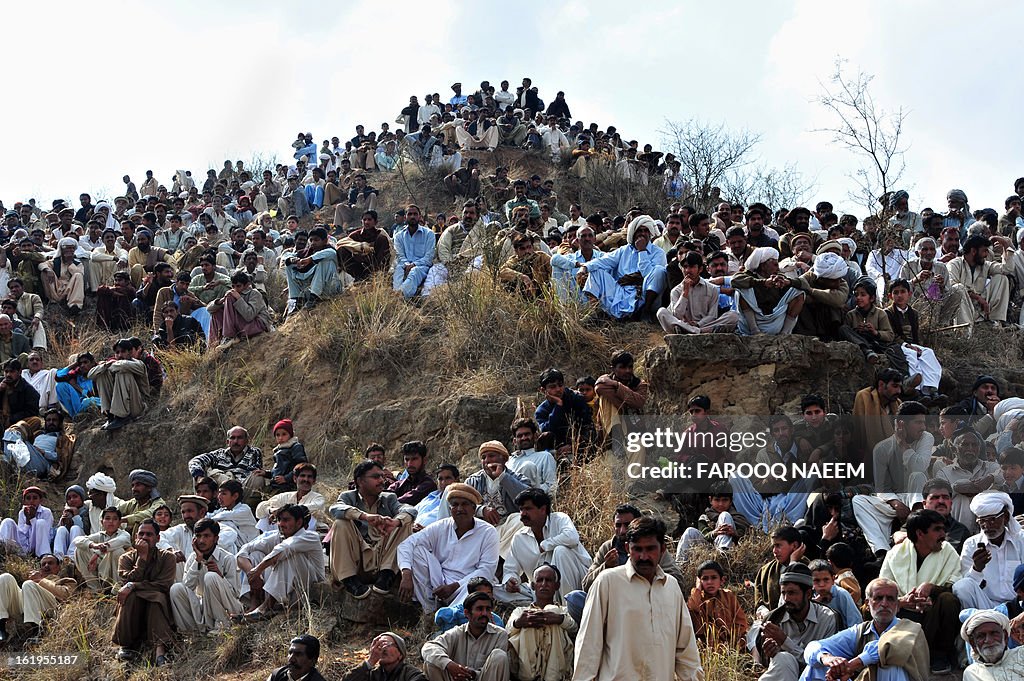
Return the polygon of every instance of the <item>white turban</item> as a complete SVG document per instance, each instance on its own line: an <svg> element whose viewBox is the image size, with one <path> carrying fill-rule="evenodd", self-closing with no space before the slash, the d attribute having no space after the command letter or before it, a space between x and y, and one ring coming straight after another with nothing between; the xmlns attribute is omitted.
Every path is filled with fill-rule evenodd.
<svg viewBox="0 0 1024 681"><path fill-rule="evenodd" d="M757 270L765 261L772 260L778 261L780 257L780 253L777 249L770 247L757 247L748 257L744 263L744 267L747 272L752 272Z"/></svg>
<svg viewBox="0 0 1024 681"><path fill-rule="evenodd" d="M58 245L59 249L62 250L66 247L72 247L77 249L79 243L74 238L68 237L64 237L59 240Z"/></svg>
<svg viewBox="0 0 1024 681"><path fill-rule="evenodd" d="M1005 510L1009 513L1009 520L1007 524L1007 532L1011 535L1021 535L1022 529L1013 514L1013 503L1009 495L1004 492L989 491L976 494L970 503L970 510L977 517L995 516Z"/></svg>
<svg viewBox="0 0 1024 681"><path fill-rule="evenodd" d="M849 248L851 256L857 251L857 246L856 242L852 238L844 237L845 238L838 239L839 243Z"/></svg>
<svg viewBox="0 0 1024 681"><path fill-rule="evenodd" d="M633 219L627 228L627 243L631 245L633 243L635 230L640 226L644 226L648 228L651 234L651 239L657 238L660 234L657 224L651 216L647 215L640 215Z"/></svg>
<svg viewBox="0 0 1024 681"><path fill-rule="evenodd" d="M107 496L105 508L114 504L114 493L116 489L116 483L110 476L97 472L88 479L85 486L87 490L98 490L106 493Z"/></svg>
<svg viewBox="0 0 1024 681"><path fill-rule="evenodd" d="M983 609L979 609L972 614L963 624L960 631L960 636L964 641L969 643L970 636L974 633L975 630L983 624L992 623L999 625L1007 635L1010 633L1010 621L1008 617L1002 613L995 610Z"/></svg>
<svg viewBox="0 0 1024 681"><path fill-rule="evenodd" d="M812 268L813 273L818 277L826 279L840 279L846 275L848 268L847 263L842 256L832 252L828 252L817 256L814 261Z"/></svg>

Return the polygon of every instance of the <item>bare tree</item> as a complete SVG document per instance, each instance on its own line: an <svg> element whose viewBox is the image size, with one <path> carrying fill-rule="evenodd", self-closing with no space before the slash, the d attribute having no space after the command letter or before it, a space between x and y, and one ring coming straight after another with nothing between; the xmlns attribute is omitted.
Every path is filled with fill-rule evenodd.
<svg viewBox="0 0 1024 681"><path fill-rule="evenodd" d="M859 72L851 76L845 72L845 62L837 58L829 86L822 83L822 94L815 100L833 114L835 121L834 126L815 130L830 134L833 140L862 158L864 162L850 177L856 183L857 189L849 193L850 198L865 206L869 213L874 213L881 202L883 223L887 222L888 203L883 199L897 187L905 171L903 129L908 113L901 107L893 111L879 108L869 88L874 76Z"/></svg>
<svg viewBox="0 0 1024 681"><path fill-rule="evenodd" d="M774 209L796 205L813 189L792 163L779 168L771 168L759 164L755 149L761 140L761 135L745 130L734 132L721 125L711 125L693 120L682 122L666 121L666 129L661 131L665 150L675 155L680 164L680 172L688 186L683 198L701 211L712 212L719 201L743 203L763 202Z"/></svg>

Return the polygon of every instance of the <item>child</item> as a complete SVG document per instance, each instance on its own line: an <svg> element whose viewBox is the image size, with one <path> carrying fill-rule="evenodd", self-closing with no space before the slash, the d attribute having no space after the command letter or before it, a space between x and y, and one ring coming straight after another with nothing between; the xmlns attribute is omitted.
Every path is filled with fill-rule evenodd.
<svg viewBox="0 0 1024 681"><path fill-rule="evenodd" d="M772 551L774 559L761 567L754 580L755 591L754 606L759 610L763 607L767 612L779 607L781 594L779 580L782 570L793 562L802 562L803 557L806 549L802 541L799 531L790 525L776 529L771 535L773 547Z"/></svg>
<svg viewBox="0 0 1024 681"><path fill-rule="evenodd" d="M585 376L577 379L575 386L575 391L586 400L592 411L593 423L599 424L598 413L598 406L597 397L595 389L596 385L596 379L591 376Z"/></svg>
<svg viewBox="0 0 1024 681"><path fill-rule="evenodd" d="M705 644L713 642L736 648L743 646L748 628L748 621L734 592L722 587L724 579L724 570L717 561L706 561L698 566L696 584L690 594L687 602L697 639Z"/></svg>
<svg viewBox="0 0 1024 681"><path fill-rule="evenodd" d="M211 477L203 477L194 482L194 490L195 494L206 499L208 503L208 513L218 509L217 497L218 487L217 483Z"/></svg>
<svg viewBox="0 0 1024 681"><path fill-rule="evenodd" d="M809 566L812 574L813 600L832 609L842 621L836 625L840 629L849 627L864 621L850 593L835 583L835 571L828 560L815 560Z"/></svg>
<svg viewBox="0 0 1024 681"><path fill-rule="evenodd" d="M65 498L65 506L61 516L56 522L56 529L53 542L54 555L61 560L68 555L68 551L74 539L85 534L89 521L89 510L86 506L86 494L84 489L77 485L73 485L66 489Z"/></svg>
<svg viewBox="0 0 1024 681"><path fill-rule="evenodd" d="M829 547L826 552L826 557L833 569L836 583L848 592L852 598L855 605L859 607L862 603L862 591L859 582L853 573L854 553L851 547L843 542L837 542Z"/></svg>
<svg viewBox="0 0 1024 681"><path fill-rule="evenodd" d="M920 345L918 314L910 305L911 291L910 283L904 279L896 279L891 285L889 295L892 303L884 309L908 365L907 376L920 375L921 379L919 391L926 400L933 401L940 397L938 390L942 369L932 349Z"/></svg>
<svg viewBox="0 0 1024 681"><path fill-rule="evenodd" d="M901 351L887 352L894 339L894 334L888 317L883 310L876 305L876 285L870 278L865 277L857 281L854 287L854 295L855 307L846 314L845 322L838 331L842 339L858 345L869 363L876 364L880 354L886 354L892 367L905 375L907 370L906 360Z"/></svg>
<svg viewBox="0 0 1024 681"><path fill-rule="evenodd" d="M677 560L684 560L687 552L693 545L712 543L717 550L724 551L732 548L739 539L743 537L750 526L749 521L733 506L733 493L727 481L719 481L713 485L709 500L709 506L699 518L697 528L687 528L681 536L677 550Z"/></svg>
<svg viewBox="0 0 1024 681"><path fill-rule="evenodd" d="M439 608L434 615L435 623L439 628L438 634L443 633L454 627L468 622L462 602ZM467 596L479 591L493 596L493 584L481 575L470 579L467 585ZM493 624L504 629L504 622L495 611L492 615Z"/></svg>
<svg viewBox="0 0 1024 681"><path fill-rule="evenodd" d="M227 551L237 552L243 545L259 536L260 532L256 526L256 519L250 507L242 502L244 491L241 483L236 480L227 480L219 486L217 496L220 508L215 511L208 513L207 517L217 521L221 527L218 544Z"/></svg>
<svg viewBox="0 0 1024 681"><path fill-rule="evenodd" d="M1005 449L999 459L1003 478L1002 489L1009 494L1013 503L1013 516L1024 514L1024 450L1014 447Z"/></svg>
<svg viewBox="0 0 1024 681"><path fill-rule="evenodd" d="M161 533L168 529L173 521L173 517L171 509L165 504L164 504L154 509L153 518L157 524Z"/></svg>
<svg viewBox="0 0 1024 681"><path fill-rule="evenodd" d="M102 512L101 521L102 530L93 534L76 538L73 543L75 564L82 576L86 587L94 592L100 591L112 585L117 585L120 581L118 574L118 564L120 557L131 545L131 536L121 526L122 513L115 507L109 507Z"/></svg>
<svg viewBox="0 0 1024 681"><path fill-rule="evenodd" d="M293 478L293 472L296 465L308 461L306 453L302 444L294 435L293 422L287 418L281 420L275 424L273 432L276 443L274 450L274 467L269 473L263 470L263 476L269 486L269 491L273 494L289 491L294 491L296 487Z"/></svg>

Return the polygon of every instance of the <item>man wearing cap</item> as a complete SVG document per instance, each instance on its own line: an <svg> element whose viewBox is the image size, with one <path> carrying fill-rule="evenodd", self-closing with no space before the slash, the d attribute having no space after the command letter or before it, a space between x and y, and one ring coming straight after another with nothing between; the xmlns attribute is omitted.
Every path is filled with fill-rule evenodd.
<svg viewBox="0 0 1024 681"><path fill-rule="evenodd" d="M157 478L155 474L147 470L141 469L135 469L130 472L129 477L132 495L132 499L120 502L117 507L122 514L122 522L130 534L134 534L134 530L142 520L152 517L153 511L166 503L160 496L160 492L156 489Z"/></svg>
<svg viewBox="0 0 1024 681"><path fill-rule="evenodd" d="M475 577L493 579L498 561L498 532L492 525L475 515L483 499L477 490L465 483L452 483L447 486L442 504L447 504L448 517L439 520L407 538L398 546L397 563L402 576L399 591L400 597L404 600L414 597L428 615L443 605L461 602L468 595L467 584Z"/></svg>
<svg viewBox="0 0 1024 681"><path fill-rule="evenodd" d="M1011 632L1011 619L1001 612L990 610L979 610L966 619L960 630L960 636L970 648L975 661L964 670L963 681L1018 681L1024 674L1024 647L1009 648Z"/></svg>
<svg viewBox="0 0 1024 681"><path fill-rule="evenodd" d="M945 520L938 512L921 509L910 514L906 523L907 540L898 544L886 553L881 567L880 576L896 583L901 595L899 599L900 615L920 623L927 637L931 653L931 669L936 673L949 669L949 653L953 648L960 607L951 587L960 576L960 560L958 554L945 539Z"/></svg>
<svg viewBox="0 0 1024 681"><path fill-rule="evenodd" d="M190 545L183 578L171 585L169 595L173 617L179 631L204 631L223 629L229 622L229 614L240 611L238 571L234 554L217 545L220 526L215 520L204 518L195 522L195 533Z"/></svg>
<svg viewBox="0 0 1024 681"><path fill-rule="evenodd" d="M833 610L812 600L813 590L813 581L810 569L802 563L794 563L785 569L779 576L782 605L772 610L761 624L755 623L748 641L755 641L752 651L755 660L767 666L767 670L759 677L760 681L790 681L797 679L805 665L805 650L812 642L819 641L835 634L837 630L837 616Z"/></svg>
<svg viewBox="0 0 1024 681"><path fill-rule="evenodd" d="M952 516L967 527L972 533L979 530L976 514L971 511L970 504L976 494L989 490L995 490L1002 479L1001 468L997 462L988 461L981 458L987 447L985 442L978 432L969 428L963 428L953 433L952 444L955 450L955 459L952 463L939 470L937 477L948 482L954 490Z"/></svg>
<svg viewBox="0 0 1024 681"><path fill-rule="evenodd" d="M356 489L342 492L329 510L335 520L331 530L330 551L330 567L335 583L343 583L348 592L357 599L366 598L370 590L359 575L363 573L375 579L372 588L376 593L387 594L392 587L397 568L397 552L400 544L411 534L416 511L414 507L400 503L394 493L384 492L385 482L382 466L374 461L363 461L355 467L354 476Z"/></svg>
<svg viewBox="0 0 1024 681"><path fill-rule="evenodd" d="M40 557L38 569L30 572L20 587L13 575L6 573L0 574L0 646L8 641L7 623L10 618L20 618L30 628L26 635L29 643L37 643L44 616L53 612L60 602L68 601L77 585L74 579L58 577L61 565L57 557L51 554L46 554Z"/></svg>
<svg viewBox="0 0 1024 681"><path fill-rule="evenodd" d="M899 590L894 582L884 579L875 579L867 585L866 598L871 617L870 621L857 623L823 640L811 642L806 648L804 656L807 666L801 681L823 681L827 678L853 678L866 668L871 669L866 674L873 678L895 681L928 681L930 672L928 645L924 632L917 623L897 617Z"/></svg>
<svg viewBox="0 0 1024 681"><path fill-rule="evenodd" d="M158 548L174 551L176 559L176 581L180 582L184 574L185 563L189 554L192 550L194 536L194 527L197 521L206 517L208 511L209 503L206 498L198 495L182 495L177 498L182 522L162 531Z"/></svg>
<svg viewBox="0 0 1024 681"><path fill-rule="evenodd" d="M70 313L76 316L80 311L84 303L85 287L85 270L82 264L76 257L78 246L77 240L72 237L63 237L58 244L58 255L51 261L50 268L43 273L43 281L48 299L52 302L61 302L65 303Z"/></svg>
<svg viewBox="0 0 1024 681"><path fill-rule="evenodd" d="M978 493L970 502L970 508L982 530L965 541L961 553L961 570L963 577L953 584L953 590L963 608L990 609L1015 599L1016 593L1013 583L1014 572L1024 561L1024 532L1017 520L1012 514L1012 501L1006 492L989 492Z"/></svg>
<svg viewBox="0 0 1024 681"><path fill-rule="evenodd" d="M41 504L46 492L36 486L28 486L22 492L22 505L18 513L17 521L7 517L0 522L0 541L12 546L29 555L41 556L50 552L50 536L54 521L52 511Z"/></svg>
<svg viewBox="0 0 1024 681"><path fill-rule="evenodd" d="M754 335L763 333L773 335L792 334L804 305L806 294L794 286L791 280L779 273L779 251L773 247L758 247L745 262L743 270L734 276L731 283L737 294L741 315L738 326L740 335Z"/></svg>
<svg viewBox="0 0 1024 681"><path fill-rule="evenodd" d="M396 633L389 631L376 636L369 647L368 656L365 662L344 676L342 681L425 681L426 678L420 670L406 663L406 641Z"/></svg>
<svg viewBox="0 0 1024 681"><path fill-rule="evenodd" d="M896 247L903 244L901 237L896 231L889 229L879 235L879 248L872 250L865 261L864 267L865 275L874 279L878 290L884 296L888 289L889 284L909 261L909 252L903 248Z"/></svg>
<svg viewBox="0 0 1024 681"><path fill-rule="evenodd" d="M910 282L913 295L917 298L940 302L937 326L956 324L969 324L972 320L974 313L973 305L963 285L951 282L947 264L936 259L938 244L934 238L927 236L917 240L913 247L917 257L904 264L899 271L899 278Z"/></svg>

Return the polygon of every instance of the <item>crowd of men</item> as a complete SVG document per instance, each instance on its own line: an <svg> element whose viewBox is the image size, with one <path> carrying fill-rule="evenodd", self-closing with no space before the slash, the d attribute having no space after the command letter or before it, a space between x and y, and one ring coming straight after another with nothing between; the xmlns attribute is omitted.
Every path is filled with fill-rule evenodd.
<svg viewBox="0 0 1024 681"><path fill-rule="evenodd" d="M406 663L406 641L393 631L379 634L351 679L522 679L703 678L700 647L723 646L750 654L763 680L846 679L869 667L878 678L922 680L960 666L974 679L1020 679L1024 636L1024 398L1004 397L998 379L981 375L960 403L940 393L942 366L922 340L940 330L973 335L979 325L1018 327L1024 281L1022 177L1002 210L971 210L963 190L948 191L945 212L911 211L905 190L879 197L880 211L859 221L822 200L812 209L722 202L701 212L673 156L572 119L563 92L546 106L528 77L516 91L484 82L470 95L412 97L394 125L317 145L307 132L292 142L295 162L253 176L240 161L209 172L201 187L187 170L177 170L169 190L149 172L139 188L125 175L125 194L107 203L82 193L78 210L59 200L46 212L30 201L5 211L0 233L0 360L3 364L3 457L9 472L60 482L74 472L74 434L64 420L97 409L112 432L141 416L161 389L165 373L153 352L188 348L220 350L273 331L280 320L380 275L406 300L429 296L453 280L492 270L511 292L585 306L607 319L658 324L668 334L803 334L855 344L877 369L876 380L855 395L852 419L817 395L806 395L797 413L767 419L768 446L740 456L757 463L866 462L868 471L859 480L719 480L699 491L661 490L681 518L674 531L630 503L614 508L607 541L591 556L572 517L558 510L559 490L571 485L574 465L622 438L646 407L648 390L628 352L615 352L606 375L569 380L556 368L542 372L535 416L513 421L507 438L478 445L479 467L464 477L456 462L433 462L423 441L403 444L401 470L391 471L384 447L371 444L333 505L316 489L317 473L288 418L275 424L272 463L241 426L229 429L224 447L196 455L187 464L194 488L165 503L152 471L134 469L124 483L131 498L118 499L118 483L104 472L82 471L60 504L38 485L25 485L17 516L0 520L0 541L40 562L25 581L0 574L0 639L37 640L46 624L83 591L113 595L118 603L113 638L120 659L168 664L175 641L270 619L324 588L357 600L398 597L434 616L439 632L421 647L422 671ZM481 174L481 159L500 146L540 152L581 178L606 163L627 183L661 184L666 203L617 215L558 196L554 180ZM373 178L407 163L439 169L455 213L449 217L408 204L381 225ZM94 308L98 324L116 333L143 321L153 335L118 339L108 360L83 351L62 367L45 367L56 307L72 318ZM771 532L773 553L754 578L753 607L746 613L722 559L699 563L696 584L684 584L681 569L696 546L727 555L748 532ZM305 634L292 641L288 663L270 678L317 679L318 640ZM686 402L694 432L725 433L708 397L696 394ZM702 447L675 453L678 464L725 461L724 448Z"/></svg>

